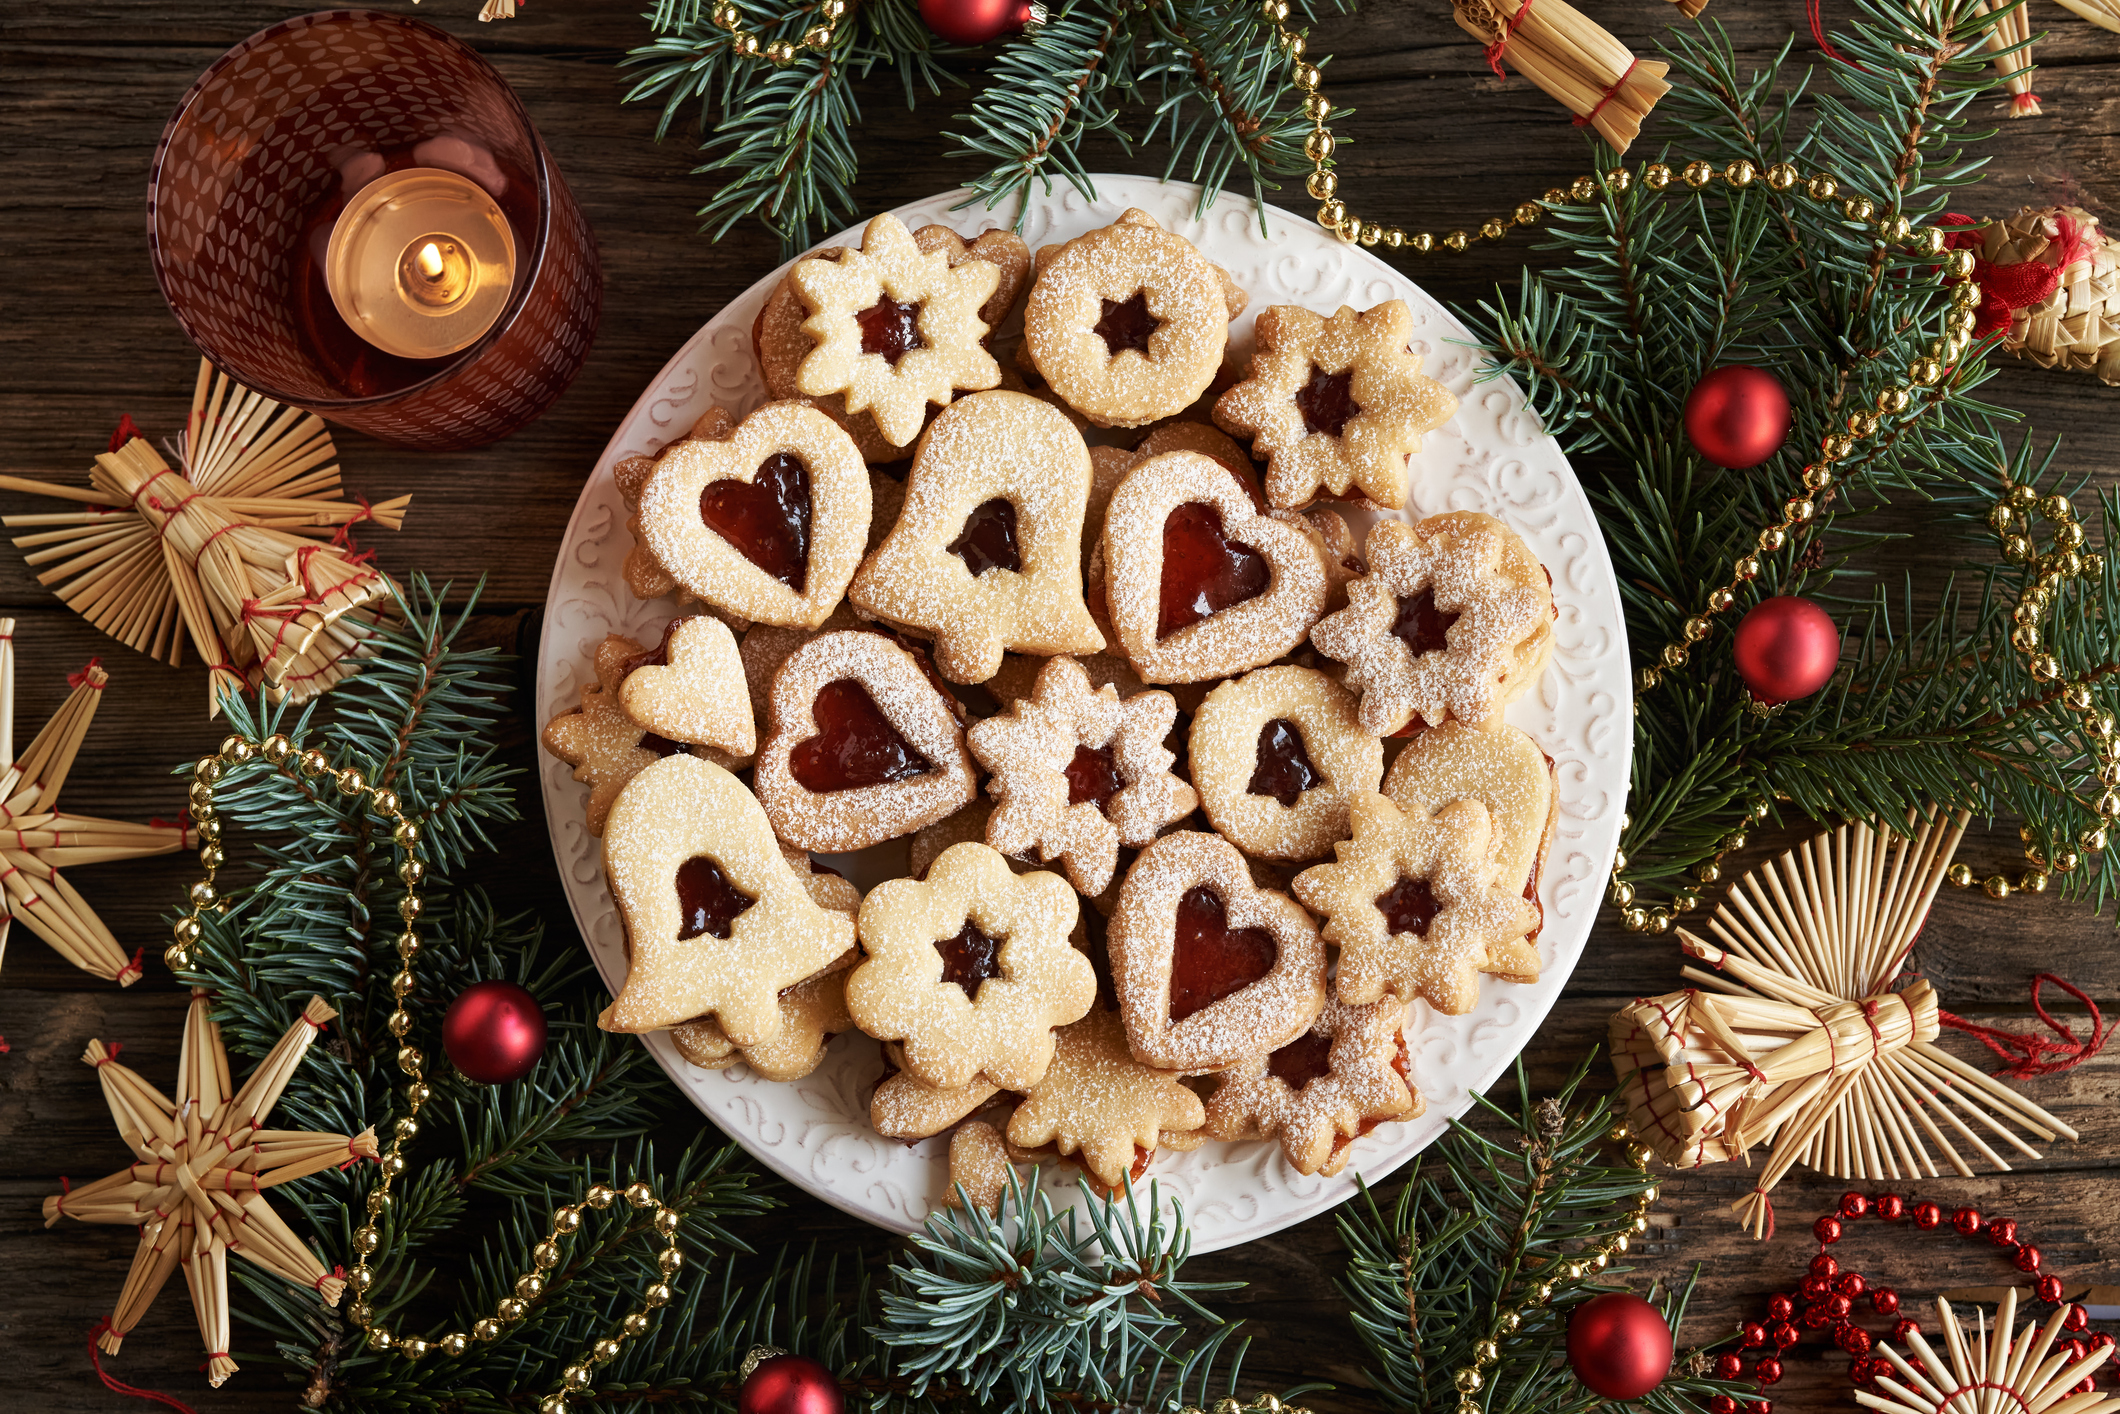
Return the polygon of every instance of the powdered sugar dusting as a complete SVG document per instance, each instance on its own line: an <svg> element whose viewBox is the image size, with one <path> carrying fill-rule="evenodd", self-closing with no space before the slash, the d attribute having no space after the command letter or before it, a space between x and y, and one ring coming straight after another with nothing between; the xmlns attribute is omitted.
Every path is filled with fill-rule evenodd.
<svg viewBox="0 0 2120 1414"><path fill-rule="evenodd" d="M1279 1138L1290 1164L1302 1173L1337 1172L1346 1162L1353 1146L1335 1141L1356 1139L1374 1122L1418 1115L1425 1106L1420 1096L1392 1064L1399 1051L1405 1006L1394 998L1358 1008L1330 999L1306 1035L1330 1038L1327 1073L1295 1088L1269 1070L1269 1056L1252 1057L1223 1073L1206 1106L1206 1132L1215 1139Z"/></svg>
<svg viewBox="0 0 2120 1414"><path fill-rule="evenodd" d="M1348 802L1356 793L1376 790L1384 771L1382 742L1358 721L1356 698L1324 672L1300 667L1279 666L1258 669L1211 691L1191 724L1187 755L1200 800L1217 831L1250 854L1285 860L1316 859L1347 833ZM1307 755L1324 779L1287 807L1275 796L1250 793L1262 727L1278 718L1296 723Z"/></svg>
<svg viewBox="0 0 2120 1414"><path fill-rule="evenodd" d="M1393 763L1384 781L1384 793L1409 816L1432 816L1451 800L1474 799L1485 805L1492 824L1492 854L1500 883L1519 895L1536 880L1534 873L1546 850L1558 806L1553 766L1530 736L1506 723L1484 731L1455 722L1416 733Z"/></svg>
<svg viewBox="0 0 2120 1414"><path fill-rule="evenodd" d="M1127 1031L1117 1014L1099 1009L1058 1033L1055 1057L1045 1076L1010 1118L1007 1141L1026 1150L1053 1144L1062 1155L1077 1154L1096 1177L1109 1186L1120 1185L1135 1162L1137 1149L1154 1152L1163 1132L1197 1130L1205 1120L1204 1105L1177 1074L1143 1064L1128 1052Z"/></svg>

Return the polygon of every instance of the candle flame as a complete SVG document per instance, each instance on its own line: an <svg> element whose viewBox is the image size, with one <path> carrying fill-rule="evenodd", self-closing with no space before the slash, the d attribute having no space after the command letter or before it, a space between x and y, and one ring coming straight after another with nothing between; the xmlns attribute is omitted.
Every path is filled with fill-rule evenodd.
<svg viewBox="0 0 2120 1414"><path fill-rule="evenodd" d="M422 246L415 257L417 271L428 280L434 280L440 277L444 269L444 262L440 251L436 243L429 241Z"/></svg>

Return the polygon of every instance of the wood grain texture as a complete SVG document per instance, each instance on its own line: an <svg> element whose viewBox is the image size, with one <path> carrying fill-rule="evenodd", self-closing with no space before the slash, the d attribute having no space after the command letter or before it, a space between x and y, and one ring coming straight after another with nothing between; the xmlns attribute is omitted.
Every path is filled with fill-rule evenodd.
<svg viewBox="0 0 2120 1414"><path fill-rule="evenodd" d="M609 432L672 349L778 259L774 240L747 224L716 245L694 233L704 186L689 131L655 144L653 110L621 106L623 52L645 38L637 0L532 0L517 22L478 26L475 0L431 0L418 14L481 47L519 90L600 238L607 283L605 321L583 376L549 415L497 448L446 456L414 456L340 434L347 486L367 496L414 495L405 530L371 537L386 567L487 589L478 634L512 647L543 600L555 546ZM160 437L181 420L196 358L157 293L142 239L147 168L164 121L197 74L232 42L309 6L284 0L73 0L0 7L0 469L78 479L123 412ZM117 1041L150 1079L171 1076L184 998L157 965L125 992L84 979L27 933L17 933L0 987L0 1177L0 1411L117 1411L142 1407L102 1390L87 1366L87 1330L116 1292L132 1247L122 1233L70 1224L44 1232L37 1206L62 1175L95 1177L123 1159L81 1048L91 1035ZM1418 228L1466 224L1582 171L1588 149L1557 108L1523 79L1497 83L1439 1L1320 24L1311 48L1336 55L1327 92L1355 114L1339 126L1344 189L1365 213ZM175 815L185 792L166 772L220 737L198 714L204 671L164 669L103 639L59 607L9 547L0 548L0 611L18 616L21 722L34 726L65 696L64 674L100 654L114 679L66 797L72 809L131 818ZM2047 8L2037 54L2047 117L2001 124L1987 180L1957 204L1982 214L2065 200L2109 216L2120 155L2120 39ZM1923 1191L2015 1216L2035 1233L2052 1269L2087 1280L2120 1278L2120 1056L2025 1087L2084 1132L2018 1173L1929 1184ZM2120 959L2109 920L2047 898L1997 905L1947 893L1930 920L1920 957L1948 1004L1971 1019L2023 1026L2027 975L2043 966L2068 974L2106 1005L2120 998ZM1333 1284L1344 1262L1330 1219L1193 1263L1193 1274L1251 1283L1221 1305L1251 1322L1250 1380L1329 1379L1341 1390L1309 1401L1318 1410L1375 1410ZM1698 1265L1702 1288L1683 1340L1706 1341L1798 1274L1810 1248L1799 1232L1843 1187L1799 1169L1776 1192L1785 1236L1764 1245L1743 1240L1725 1210L1749 1182L1735 1166L1671 1178L1641 1271L1677 1281ZM863 210L960 184L973 170L947 152L974 89L957 88L907 114L894 81L880 74L863 89ZM1673 944L1602 927L1527 1058L1534 1086L1552 1085L1598 1039L1618 1001L1677 985ZM297 1393L239 1330L246 1370L218 1394L204 1389L188 1304L167 1292L127 1345L118 1372L213 1413L290 1408ZM2008 369L1986 391L2042 440L2065 432L2064 460L2111 483L2120 452L2113 393L2079 378ZM191 876L188 859L79 871L80 885L127 946L159 951L165 914ZM1850 1251L1855 1264L1908 1296L2000 1277L1993 1252L1952 1238L1887 1241L1870 1229ZM489 866L505 902L571 931L534 795ZM1475 303L1535 255L1522 242L1410 267L1439 298ZM887 1243L821 1204L796 1196L762 1239L803 1238L883 1259ZM1775 1398L1784 1410L1850 1407L1833 1358L1802 1346ZM1800 19L1794 3L1723 4L1709 12L1762 61ZM1643 52L1673 11L1654 0L1596 6L1594 16ZM1962 553L1934 536L1880 550L1876 570L1935 570ZM1966 857L1999 866L2017 851L2007 827L1968 841ZM1105 146L1093 166L1153 171L1160 157ZM518 715L507 733L513 759L532 765L534 724ZM1789 841L1763 834L1744 863ZM28 498L0 493L0 512L31 509Z"/></svg>

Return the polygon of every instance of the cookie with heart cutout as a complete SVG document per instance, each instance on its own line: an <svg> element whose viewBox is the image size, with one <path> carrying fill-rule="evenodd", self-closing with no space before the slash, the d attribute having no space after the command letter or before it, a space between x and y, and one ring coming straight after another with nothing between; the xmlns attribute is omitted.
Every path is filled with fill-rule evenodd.
<svg viewBox="0 0 2120 1414"><path fill-rule="evenodd" d="M1329 584L1318 549L1303 531L1257 511L1228 469L1201 453L1180 450L1152 458L1132 468L1112 496L1102 541L1107 604L1121 650L1144 680L1154 683L1193 682L1229 677L1278 658L1303 641L1325 608Z"/></svg>
<svg viewBox="0 0 2120 1414"><path fill-rule="evenodd" d="M1526 937L1538 923L1538 909L1520 893L1497 880L1489 812L1477 799L1453 799L1431 814L1403 811L1383 794L1366 793L1353 801L1350 838L1336 846L1336 861L1307 870L1294 881L1297 897L1325 919L1323 937L1339 946L1336 992L1342 1001L1361 1006L1389 996L1406 1002L1423 998L1441 1015L1462 1015L1477 1005L1481 974L1535 981L1539 958Z"/></svg>
<svg viewBox="0 0 2120 1414"><path fill-rule="evenodd" d="M683 608L702 603L662 567L647 545L639 514L640 500L661 454L623 457L613 468L614 481L628 513L627 530L632 542L622 566L622 577L635 598L643 600L671 597ZM720 441L725 439L737 425L734 415L719 406L710 406L691 426L680 442L690 440ZM738 633L748 627L748 620L709 604L708 610L726 621ZM662 449L665 453L679 443L672 443Z"/></svg>
<svg viewBox="0 0 2120 1414"><path fill-rule="evenodd" d="M1247 379L1219 396L1214 419L1225 431L1250 439L1253 454L1268 459L1267 495L1276 507L1301 508L1321 495L1359 498L1383 510L1404 507L1409 489L1409 457L1420 450L1423 436L1455 414L1456 398L1437 381L1421 375L1421 358L1409 346L1415 330L1411 310L1395 298L1360 312L1344 305L1330 318L1296 306L1271 306L1255 320L1256 349Z"/></svg>
<svg viewBox="0 0 2120 1414"><path fill-rule="evenodd" d="M1256 887L1241 855L1226 841L1211 833L1179 832L1163 836L1144 849L1127 874L1107 935L1113 978L1131 1050L1144 1064L1195 1075L1219 1071L1293 1040L1310 1026L1326 998L1326 955L1314 922L1288 895Z"/></svg>
<svg viewBox="0 0 2120 1414"><path fill-rule="evenodd" d="M573 779L591 787L584 811L589 835L602 835L610 809L627 783L637 774L659 760L684 752L707 758L711 750L660 735L627 717L620 704L626 663L643 650L640 643L613 633L600 642L594 654L595 681L582 686L577 706L548 720L540 737L545 749L573 768Z"/></svg>
<svg viewBox="0 0 2120 1414"><path fill-rule="evenodd" d="M654 649L643 649L620 664L619 706L628 718L656 736L709 748L718 754L717 763L733 770L748 763L755 752L758 738L736 637L725 624L707 615L671 619Z"/></svg>
<svg viewBox="0 0 2120 1414"><path fill-rule="evenodd" d="M790 653L773 680L767 735L753 772L757 796L780 838L796 847L830 853L851 851L914 832L968 805L978 792L973 762L966 746L957 705L932 677L922 656L877 632L823 634Z"/></svg>
<svg viewBox="0 0 2120 1414"><path fill-rule="evenodd" d="M787 278L809 315L801 329L814 343L796 370L800 392L811 397L841 396L848 414L870 413L886 441L902 448L920 435L929 404L946 407L959 392L993 389L1000 380L1000 369L982 342L990 329L979 313L999 287L1000 269L980 259L953 265L945 251L923 251L903 223L887 212L868 223L859 250L845 250L836 260L812 259L799 262Z"/></svg>
<svg viewBox="0 0 2120 1414"><path fill-rule="evenodd" d="M1198 1130L1204 1122L1204 1104L1176 1073L1144 1064L1129 1051L1127 1028L1116 1013L1097 1008L1058 1033L1053 1061L1010 1118L1005 1138L1019 1150L1035 1150L1051 1144L1061 1156L1074 1155L1107 1188L1117 1188L1135 1173L1138 1158L1152 1157L1165 1132L1185 1133Z"/></svg>
<svg viewBox="0 0 2120 1414"><path fill-rule="evenodd" d="M954 1125L988 1104L1001 1090L980 1076L967 1085L948 1089L929 1086L904 1069L902 1047L896 1042L883 1042L886 1072L870 1099L871 1126L884 1137L911 1141L931 1137Z"/></svg>
<svg viewBox="0 0 2120 1414"><path fill-rule="evenodd" d="M731 1043L745 1048L774 1041L784 1029L779 993L819 972L854 947L854 922L847 914L819 906L783 856L762 807L733 775L696 757L671 757L637 774L612 808L603 837L605 876L628 938L630 965L626 981L598 1021L605 1030L638 1033L660 1030L711 1013Z"/></svg>
<svg viewBox="0 0 2120 1414"><path fill-rule="evenodd" d="M825 633L867 630L870 626L854 612L851 606L843 602L818 628L788 628L765 624L754 625L741 636L739 652L755 722L763 724L769 720L771 684L780 667L797 648Z"/></svg>
<svg viewBox="0 0 2120 1414"><path fill-rule="evenodd" d="M1345 1168L1356 1140L1385 1122L1415 1118L1425 1111L1425 1100L1410 1082L1410 1058L1403 1029L1405 1005L1394 997L1359 1008L1331 999L1305 1034L1265 1055L1249 1058L1224 1073L1206 1103L1206 1133L1219 1140L1278 1139L1289 1164L1302 1174L1336 1175Z"/></svg>
<svg viewBox="0 0 2120 1414"><path fill-rule="evenodd" d="M1362 722L1380 735L1396 734L1416 718L1432 727L1453 719L1476 727L1499 721L1506 706L1534 688L1553 651L1552 625L1557 614L1549 574L1521 538L1496 518L1468 510L1429 517L1415 524L1386 519L1373 526L1366 544L1368 573L1347 585L1348 606L1317 622L1310 639L1319 652L1346 665L1346 683L1362 694Z"/></svg>
<svg viewBox="0 0 2120 1414"><path fill-rule="evenodd" d="M1217 831L1248 854L1283 860L1316 859L1346 834L1349 802L1358 793L1375 791L1384 774L1382 742L1358 721L1356 698L1324 672L1296 666L1272 666L1226 682L1211 691L1192 720L1187 757L1200 802Z"/></svg>
<svg viewBox="0 0 2120 1414"><path fill-rule="evenodd" d="M1024 394L995 390L963 397L944 410L923 435L906 484L904 506L891 533L861 567L849 591L850 600L866 615L932 638L935 665L951 682L976 683L993 676L1007 650L1042 655L1101 651L1106 644L1083 604L1079 553L1092 464L1081 435L1046 404Z"/></svg>
<svg viewBox="0 0 2120 1414"><path fill-rule="evenodd" d="M1075 893L1058 875L1045 872L1015 874L1000 854L980 843L963 843L943 852L922 880L894 879L880 884L865 898L859 920L863 958L848 980L847 1003L856 1023L867 1035L902 1043L903 1069L931 1087L956 1090L981 1077L1004 1089L1022 1091L1037 1083L1053 1056L1053 1029L1079 1019L1095 1001L1096 981L1090 962L1068 942L1078 914Z"/></svg>
<svg viewBox="0 0 2120 1414"><path fill-rule="evenodd" d="M770 403L749 414L722 440L687 439L661 456L641 493L638 517L647 551L674 582L700 599L756 622L814 629L837 607L864 551L872 507L868 470L848 436L823 413L793 403Z"/></svg>
<svg viewBox="0 0 2120 1414"><path fill-rule="evenodd" d="M1505 723L1483 730L1453 722L1413 734L1386 772L1382 791L1408 816L1432 816L1454 799L1475 799L1487 808L1491 826L1490 849L1499 883L1529 901L1542 917L1529 934L1534 943L1543 924L1539 877L1559 820L1556 764L1528 734ZM1536 980L1536 957L1529 961L1530 974L1518 980Z"/></svg>

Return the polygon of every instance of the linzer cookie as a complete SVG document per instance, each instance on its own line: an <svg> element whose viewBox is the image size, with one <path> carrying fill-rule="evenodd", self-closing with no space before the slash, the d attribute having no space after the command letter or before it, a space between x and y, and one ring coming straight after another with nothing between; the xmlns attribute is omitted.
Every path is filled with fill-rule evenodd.
<svg viewBox="0 0 2120 1414"><path fill-rule="evenodd" d="M791 653L773 679L768 733L754 770L757 794L781 839L797 847L829 853L855 850L915 831L956 811L976 796L976 780L955 705L930 677L920 657L877 632L823 634Z"/></svg>
<svg viewBox="0 0 2120 1414"><path fill-rule="evenodd" d="M688 593L757 622L814 629L836 608L863 554L871 511L869 472L849 437L823 413L794 403L771 403L749 414L723 441L686 440L660 458L641 495L639 515L644 542L657 563Z"/></svg>
<svg viewBox="0 0 2120 1414"><path fill-rule="evenodd" d="M1499 883L1538 906L1540 868L1555 828L1558 810L1554 763L1527 734L1504 723L1486 731L1454 723L1415 733L1386 774L1383 791L1408 816L1433 816L1453 799L1477 799L1488 811L1492 828L1490 847Z"/></svg>
<svg viewBox="0 0 2120 1414"><path fill-rule="evenodd" d="M1345 1167L1355 1140L1385 1121L1418 1117L1426 1103L1408 1080L1410 1061L1402 1029L1405 1005L1393 998L1358 1008L1330 1000L1308 1032L1268 1054L1251 1058L1224 1072L1206 1105L1206 1132L1220 1140L1278 1138L1290 1165L1301 1173L1335 1175Z"/></svg>
<svg viewBox="0 0 2120 1414"><path fill-rule="evenodd" d="M1183 1133L1200 1129L1205 1117L1202 1102L1175 1073L1144 1064L1129 1052L1127 1029L1116 1014L1098 1008L1058 1033L1055 1055L1045 1073L1011 1117L1005 1134L1010 1144L1027 1151L1052 1144L1061 1155L1075 1155L1102 1184L1114 1189L1126 1182L1140 1160L1152 1157L1165 1131Z"/></svg>
<svg viewBox="0 0 2120 1414"><path fill-rule="evenodd" d="M1318 550L1302 531L1257 512L1233 476L1216 461L1198 452L1178 451L1157 456L1131 469L1116 491L1106 516L1103 544L1109 611L1122 651L1144 679L1152 683L1195 682L1230 676L1277 658L1302 642L1325 607L1328 583Z"/></svg>
<svg viewBox="0 0 2120 1414"><path fill-rule="evenodd" d="M1077 891L1096 896L1110 884L1120 846L1141 847L1196 808L1195 790L1170 772L1176 758L1163 744L1175 721L1176 704L1167 692L1142 692L1123 700L1113 687L1092 688L1086 671L1072 659L1063 657L1048 662L1028 699L1016 701L1009 711L973 724L966 736L971 751L993 776L989 790L996 804L986 829L986 842L1006 855L1035 855L1043 864L1061 864Z"/></svg>
<svg viewBox="0 0 2120 1414"><path fill-rule="evenodd" d="M903 1052L897 1043L884 1043L888 1071L871 1098L870 1113L872 1126L883 1136L913 1141L937 1134L984 1107L1000 1090L982 1077L965 1086L947 1089L928 1086L903 1069Z"/></svg>
<svg viewBox="0 0 2120 1414"><path fill-rule="evenodd" d="M612 809L603 840L605 875L626 930L630 959L627 980L598 1022L605 1030L646 1033L711 1013L732 1044L746 1048L772 1041L784 1030L779 993L824 969L854 946L854 921L843 913L819 907L783 857L764 813L743 785L723 769L691 757L671 757L635 775Z"/></svg>
<svg viewBox="0 0 2120 1414"><path fill-rule="evenodd" d="M1068 942L1078 914L1075 894L1059 876L1043 872L1016 875L1000 855L983 844L965 842L944 852L921 881L899 878L880 884L865 898L859 919L863 959L847 982L847 1004L865 1034L902 1043L903 1068L922 1082L940 1089L962 1088L982 1076L1001 1088L1022 1092L1041 1078L1053 1054L1053 1029L1083 1017L1095 999L1096 981L1090 962Z"/></svg>
<svg viewBox="0 0 2120 1414"><path fill-rule="evenodd" d="M627 716L620 706L625 664L643 649L637 642L616 634L605 637L593 655L597 680L582 687L578 706L554 717L546 724L541 737L544 748L573 768L573 779L591 787L585 809L587 832L593 836L602 834L608 814L622 789L637 774L660 759L687 751L685 743L655 734ZM704 754L704 748L692 748L694 754Z"/></svg>
<svg viewBox="0 0 2120 1414"><path fill-rule="evenodd" d="M1286 894L1255 887L1241 855L1219 836L1183 831L1161 837L1143 851L1128 873L1107 936L1114 982L1131 1050L1144 1064L1196 1074L1222 1070L1295 1039L1308 1028L1326 999L1326 957L1315 924Z"/></svg>
<svg viewBox="0 0 2120 1414"><path fill-rule="evenodd" d="M1539 958L1525 937L1538 924L1538 911L1522 894L1497 880L1488 810L1478 800L1454 799L1431 815L1403 812L1384 795L1368 793L1353 802L1352 838L1336 846L1337 861L1307 870L1294 881L1298 898L1326 919L1322 936L1340 947L1335 989L1342 1001L1361 1006L1389 995L1405 1002L1421 997L1443 1015L1464 1015L1477 1003L1482 972L1525 981L1536 978Z"/></svg>
<svg viewBox="0 0 2120 1414"><path fill-rule="evenodd" d="M621 574L636 599L649 600L667 596L676 598L681 606L697 602L656 559L646 544L639 514L640 499L659 459L654 455L636 455L622 459L613 468L614 481L628 512L627 530L632 540ZM683 440L725 440L737 423L733 415L719 406L710 406L693 424ZM739 616L729 616L740 620L730 625L738 631L747 626Z"/></svg>
<svg viewBox="0 0 2120 1414"><path fill-rule="evenodd" d="M1476 726L1498 721L1507 705L1534 687L1552 653L1552 623L1556 612L1548 575L1523 541L1501 521L1477 512L1451 512L1410 525L1389 519L1373 527L1366 546L1369 573L1347 586L1348 606L1317 623L1310 640L1321 653L1347 665L1346 684L1362 693L1363 724L1383 736L1398 732L1417 716L1431 727L1452 719Z"/></svg>
<svg viewBox="0 0 2120 1414"><path fill-rule="evenodd" d="M629 719L657 736L713 749L723 757L716 763L732 768L747 763L756 751L756 730L737 642L727 625L705 615L675 618L666 626L657 646L629 657L620 665L619 705Z"/></svg>
<svg viewBox="0 0 2120 1414"><path fill-rule="evenodd" d="M1247 853L1274 859L1317 859L1347 833L1348 802L1358 793L1375 791L1384 773L1382 742L1358 722L1356 698L1323 672L1292 666L1262 668L1210 691L1192 722L1188 751L1189 767L1202 805L1217 831Z"/></svg>
<svg viewBox="0 0 2120 1414"><path fill-rule="evenodd" d="M962 398L940 414L922 438L906 484L904 507L895 526L854 578L849 597L863 613L933 638L936 667L953 682L977 684L993 676L1006 650L1042 655L1101 651L1106 643L1084 607L1079 554L1092 465L1081 435L1047 404L1021 393L993 391Z"/></svg>
<svg viewBox="0 0 2120 1414"><path fill-rule="evenodd" d="M1038 372L1058 397L1100 426L1136 427L1178 413L1206 391L1221 365L1231 315L1219 271L1188 242L1164 230L1146 213L1129 209L1115 223L1072 240L1039 265L1025 312L1025 345Z"/></svg>
<svg viewBox="0 0 2120 1414"><path fill-rule="evenodd" d="M814 1072L823 1059L831 1038L854 1027L845 1003L845 982L855 958L851 951L824 971L781 991L778 997L783 1026L775 1038L749 1047L737 1048L711 1014L671 1027L670 1037L686 1060L705 1069L724 1069L743 1062L764 1079L785 1082L802 1078Z"/></svg>
<svg viewBox="0 0 2120 1414"><path fill-rule="evenodd" d="M818 628L788 628L765 624L755 625L742 635L739 654L756 722L763 724L769 720L771 684L780 667L794 650L823 633L864 629L868 625L843 602Z"/></svg>
<svg viewBox="0 0 2120 1414"><path fill-rule="evenodd" d="M1256 317L1256 351L1247 380L1220 395L1214 418L1226 430L1251 440L1253 454L1268 458L1267 496L1275 507L1300 508L1322 494L1359 497L1391 511L1404 506L1409 489L1408 457L1420 449L1423 434L1445 422L1455 411L1455 398L1440 384L1420 374L1421 358L1412 352L1413 318L1405 302L1394 299L1359 313L1345 305L1329 318L1296 306L1273 306Z"/></svg>
<svg viewBox="0 0 2120 1414"><path fill-rule="evenodd" d="M990 1124L976 1120L964 1124L952 1135L949 1147L949 1171L952 1187L962 1191L964 1200L974 1208L996 1215L1014 1180L1006 1144L1000 1131Z"/></svg>
<svg viewBox="0 0 2120 1414"><path fill-rule="evenodd" d="M994 388L1001 372L982 342L989 325L979 316L982 305L996 293L1001 271L981 259L954 265L943 251L923 251L900 220L886 213L868 223L860 250L843 252L837 260L812 259L799 262L788 278L810 316L801 327L815 344L797 369L797 385L808 397L842 396L848 414L870 413L885 440L903 447L919 436L929 403L946 407L958 392Z"/></svg>

